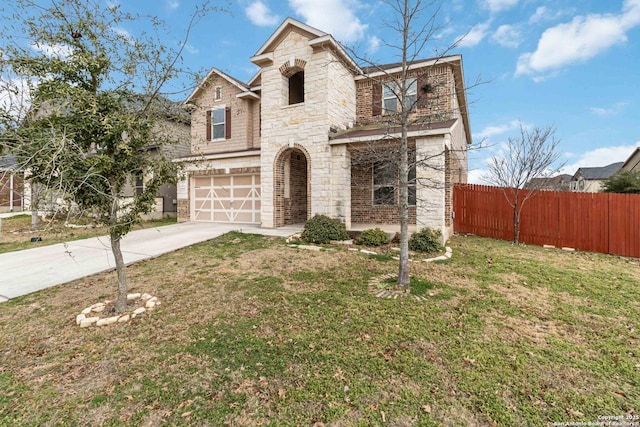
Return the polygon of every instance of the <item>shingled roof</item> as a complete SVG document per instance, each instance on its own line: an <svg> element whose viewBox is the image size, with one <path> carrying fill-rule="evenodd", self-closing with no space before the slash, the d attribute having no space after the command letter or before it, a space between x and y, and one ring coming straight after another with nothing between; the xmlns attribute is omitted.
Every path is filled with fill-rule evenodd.
<svg viewBox="0 0 640 427"><path fill-rule="evenodd" d="M574 175L574 178L576 178L580 175L586 180L602 180L607 179L621 168L624 162L617 162L606 166L600 167L587 167L579 168Z"/></svg>

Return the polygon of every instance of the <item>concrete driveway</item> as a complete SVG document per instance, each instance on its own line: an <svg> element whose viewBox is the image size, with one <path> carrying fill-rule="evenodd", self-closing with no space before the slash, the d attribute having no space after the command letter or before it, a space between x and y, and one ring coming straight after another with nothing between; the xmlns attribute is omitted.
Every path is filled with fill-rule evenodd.
<svg viewBox="0 0 640 427"><path fill-rule="evenodd" d="M106 236L98 237L7 253L0 254L0 302L102 272L114 269L115 263L110 247L110 239ZM133 231L123 238L121 246L125 263L129 264L161 255L188 246L215 238L230 231L239 231L250 233L286 237L301 230L296 228L263 229L257 226L230 224L193 223L189 222L166 226Z"/></svg>

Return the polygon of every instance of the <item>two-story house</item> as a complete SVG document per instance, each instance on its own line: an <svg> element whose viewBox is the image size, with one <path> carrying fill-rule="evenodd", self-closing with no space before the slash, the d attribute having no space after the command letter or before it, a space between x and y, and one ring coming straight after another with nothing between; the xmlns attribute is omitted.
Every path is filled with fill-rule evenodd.
<svg viewBox="0 0 640 427"><path fill-rule="evenodd" d="M402 71L399 64L390 64L374 68L361 68L330 35L288 17L250 59L260 69L249 82L242 82L214 68L188 98L185 103L191 113L191 156L185 159L186 173L178 186L178 220L257 224L269 228L302 223L315 214L324 214L342 220L349 230L375 226L391 228L399 221L397 157L395 153L400 131L390 120L399 108L393 94L393 79ZM430 227L440 229L446 239L452 231L452 184L467 181L467 147L471 140L460 55L441 58L414 62L409 65L407 103L411 103L411 124L407 132L413 166L409 172L410 221L414 228Z"/></svg>

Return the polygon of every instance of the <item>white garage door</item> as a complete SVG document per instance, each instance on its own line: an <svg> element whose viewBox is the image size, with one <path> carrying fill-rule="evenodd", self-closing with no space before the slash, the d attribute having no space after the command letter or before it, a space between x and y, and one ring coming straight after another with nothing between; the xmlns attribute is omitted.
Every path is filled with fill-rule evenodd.
<svg viewBox="0 0 640 427"><path fill-rule="evenodd" d="M194 177L194 213L195 221L256 224L260 224L260 175L226 175L224 176Z"/></svg>

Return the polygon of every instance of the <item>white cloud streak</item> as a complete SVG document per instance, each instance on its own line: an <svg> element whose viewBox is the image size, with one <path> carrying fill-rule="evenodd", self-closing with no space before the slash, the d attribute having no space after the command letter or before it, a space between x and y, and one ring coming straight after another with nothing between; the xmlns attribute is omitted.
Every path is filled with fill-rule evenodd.
<svg viewBox="0 0 640 427"><path fill-rule="evenodd" d="M30 45L31 49L35 51L43 54L48 57L57 57L62 59L66 59L73 53L73 49L69 46L60 44L53 44L55 45L33 42Z"/></svg>
<svg viewBox="0 0 640 427"><path fill-rule="evenodd" d="M490 22L486 22L484 23L475 25L466 35L457 37L459 38L456 39L461 41L458 44L459 47L473 47L479 44L487 35L489 31Z"/></svg>
<svg viewBox="0 0 640 427"><path fill-rule="evenodd" d="M622 111L624 107L629 104L626 102L619 102L608 108L598 107L590 107L589 110L591 113L599 116L606 117L616 115Z"/></svg>
<svg viewBox="0 0 640 427"><path fill-rule="evenodd" d="M627 32L640 24L640 0L625 0L622 13L617 15L607 14L593 14L585 16L576 16L571 22L559 24L544 31L539 40L537 48L534 52L522 54L519 58L515 75L534 75L552 72L577 62L584 62L596 56L613 46L627 41Z"/></svg>
<svg viewBox="0 0 640 427"><path fill-rule="evenodd" d="M266 3L260 0L257 0L250 3L245 9L245 13L249 20L254 24L260 26L274 26L280 21L280 17L272 12Z"/></svg>
<svg viewBox="0 0 640 427"><path fill-rule="evenodd" d="M302 17L307 24L331 34L338 40L344 43L352 43L364 38L368 25L361 22L358 11L364 7L358 0L289 0L289 4L296 14Z"/></svg>
<svg viewBox="0 0 640 427"><path fill-rule="evenodd" d="M608 165L617 162L625 161L637 147L640 143L640 140L636 144L615 146L603 147L588 151L585 152L578 155L571 155L572 160L570 164L566 164L561 170L560 172L572 175L581 167L599 167Z"/></svg>
<svg viewBox="0 0 640 427"><path fill-rule="evenodd" d="M500 25L491 37L493 41L503 47L513 48L517 48L520 44L522 42L522 38L520 30L516 26L512 25Z"/></svg>
<svg viewBox="0 0 640 427"><path fill-rule="evenodd" d="M509 9L518 4L518 0L483 0L482 5L493 13Z"/></svg>

